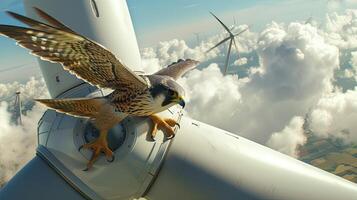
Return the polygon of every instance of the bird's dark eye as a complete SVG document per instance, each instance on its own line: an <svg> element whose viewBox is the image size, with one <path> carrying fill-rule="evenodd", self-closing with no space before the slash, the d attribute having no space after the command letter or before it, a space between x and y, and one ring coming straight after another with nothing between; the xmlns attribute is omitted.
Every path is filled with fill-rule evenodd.
<svg viewBox="0 0 357 200"><path fill-rule="evenodd" d="M172 90L168 90L169 97L170 96L175 96L176 93Z"/></svg>

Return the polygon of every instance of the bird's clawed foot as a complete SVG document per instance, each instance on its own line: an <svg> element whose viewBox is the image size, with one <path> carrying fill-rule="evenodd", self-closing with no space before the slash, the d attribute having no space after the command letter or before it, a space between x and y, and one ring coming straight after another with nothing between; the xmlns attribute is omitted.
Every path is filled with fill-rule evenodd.
<svg viewBox="0 0 357 200"><path fill-rule="evenodd" d="M163 130L163 131L166 135L167 139L173 139L171 138L175 137L175 133L173 127L177 125L179 127L181 126L174 120L170 118L160 118L160 117L156 115L152 115L148 117L151 119L153 123L153 127L150 133L149 133L152 139L154 140L156 139L154 139L158 130L159 129Z"/></svg>
<svg viewBox="0 0 357 200"><path fill-rule="evenodd" d="M83 170L85 171L88 171L93 165L96 160L97 160L101 153L104 153L108 162L113 162L115 158L113 153L112 150L110 150L108 146L107 139L103 137L100 137L93 142L86 144L85 144L78 149L80 150L83 148L87 149L91 149L93 153L91 158L89 162L87 164L87 168Z"/></svg>

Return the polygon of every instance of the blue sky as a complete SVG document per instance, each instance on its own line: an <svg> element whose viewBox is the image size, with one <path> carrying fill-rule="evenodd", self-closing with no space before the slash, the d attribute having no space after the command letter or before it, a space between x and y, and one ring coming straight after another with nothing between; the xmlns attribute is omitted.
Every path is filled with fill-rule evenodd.
<svg viewBox="0 0 357 200"><path fill-rule="evenodd" d="M215 20L209 15L209 11L213 12L221 18L226 24L233 24L233 18L234 16L239 24L253 24L254 29L259 30L272 21L285 22L289 22L299 20L305 20L311 16L318 20L323 20L327 10L327 0L168 0L153 0L149 1L135 0L128 0L129 7L133 20L140 45L143 46L150 46L154 45L161 40L167 40L180 37L187 40L194 39L193 33L198 32L205 34L209 34L219 31L219 26ZM343 5L339 10L344 10Z"/></svg>
<svg viewBox="0 0 357 200"><path fill-rule="evenodd" d="M184 39L189 42L195 40L194 33L201 33L201 35L209 35L222 30L215 20L209 15L209 11L212 11L228 24L233 24L233 18L234 16L239 24L254 24L253 29L258 30L262 29L264 25L272 21L285 22L300 20L304 20L311 16L318 20L323 20L327 10L327 0L152 0L148 1L138 0L128 0L128 5L131 13L139 44L140 47L144 47L153 46L160 41L168 40L176 38ZM3 70L13 66L20 66L22 72L31 71L36 69L36 63L34 58L27 54L26 50L16 46L12 40L0 36L0 82L4 82L13 81L11 72L3 72ZM23 13L22 1L16 0L1 0L0 7L0 24L19 24L10 18L3 11L10 10Z"/></svg>

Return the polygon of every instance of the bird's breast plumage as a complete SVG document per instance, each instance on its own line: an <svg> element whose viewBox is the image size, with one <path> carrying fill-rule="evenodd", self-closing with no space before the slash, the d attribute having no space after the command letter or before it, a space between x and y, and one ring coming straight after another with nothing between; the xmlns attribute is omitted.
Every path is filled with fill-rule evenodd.
<svg viewBox="0 0 357 200"><path fill-rule="evenodd" d="M110 96L109 94L110 101L113 106L115 110L115 112L120 112L136 116L148 116L153 114L159 112L163 111L166 108L162 108L161 104L165 97L163 96L157 96L154 98L151 93L149 89L146 90L141 92L137 92L136 95L127 95L125 99L117 99L114 91Z"/></svg>

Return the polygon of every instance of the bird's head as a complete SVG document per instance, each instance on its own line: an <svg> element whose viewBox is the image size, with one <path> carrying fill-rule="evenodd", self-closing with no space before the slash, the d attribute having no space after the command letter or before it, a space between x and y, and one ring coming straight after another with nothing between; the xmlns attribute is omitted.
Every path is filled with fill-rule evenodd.
<svg viewBox="0 0 357 200"><path fill-rule="evenodd" d="M164 108L168 108L174 105L178 104L184 108L185 106L185 102L184 98L185 92L183 88L176 81L169 77L165 76L156 76L152 77L156 83L152 86L151 93L155 100L156 99L160 99L161 106Z"/></svg>

